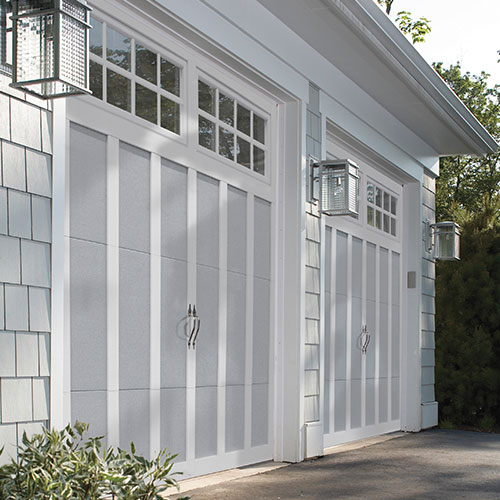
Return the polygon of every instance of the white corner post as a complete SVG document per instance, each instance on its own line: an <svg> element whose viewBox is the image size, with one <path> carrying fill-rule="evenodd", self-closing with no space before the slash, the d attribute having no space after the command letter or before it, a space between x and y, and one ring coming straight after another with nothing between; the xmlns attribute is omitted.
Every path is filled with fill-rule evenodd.
<svg viewBox="0 0 500 500"><path fill-rule="evenodd" d="M403 254L403 278L402 283L403 289L403 329L401 357L402 374L401 425L403 431L416 432L421 430L420 406L421 400L421 349L420 343L421 321L421 292L422 232L422 219L421 182L407 183L403 188Z"/></svg>
<svg viewBox="0 0 500 500"><path fill-rule="evenodd" d="M303 298L303 258L305 246L304 233L305 229L304 198L305 165L302 154L305 149L301 136L298 132L305 117L305 109L299 102L288 102L283 105L280 116L281 127L280 142L285 146L280 149L278 186L279 191L278 214L281 232L278 242L278 299L276 319L277 336L276 349L279 367L276 372L277 399L275 413L276 442L275 447L275 461L297 462L303 460L304 451L303 424L304 404L303 371L304 365L303 342L304 303Z"/></svg>
<svg viewBox="0 0 500 500"><path fill-rule="evenodd" d="M67 212L66 207L66 191L67 140L66 99L53 100L53 125L52 138L56 137L58 139L53 141L52 196L52 248L51 269L52 273L51 294L51 337L50 346L51 350L50 361L50 427L61 429L70 421L70 407L68 400L66 373L69 368L66 364L68 354L68 342L65 321L65 296L66 236L65 238Z"/></svg>

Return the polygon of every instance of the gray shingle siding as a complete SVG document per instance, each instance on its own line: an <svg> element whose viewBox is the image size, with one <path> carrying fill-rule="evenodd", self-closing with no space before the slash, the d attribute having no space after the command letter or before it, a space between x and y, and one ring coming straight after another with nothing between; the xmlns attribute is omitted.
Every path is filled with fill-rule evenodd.
<svg viewBox="0 0 500 500"><path fill-rule="evenodd" d="M17 443L25 431L29 434L38 431L40 424L47 425L49 418L50 351L50 296L51 276L50 261L51 249L52 143L52 117L47 104L8 87L8 79L0 76L0 146L1 150L0 193L0 443L6 445L6 452L0 458L0 463L7 461L9 455L14 456Z"/></svg>

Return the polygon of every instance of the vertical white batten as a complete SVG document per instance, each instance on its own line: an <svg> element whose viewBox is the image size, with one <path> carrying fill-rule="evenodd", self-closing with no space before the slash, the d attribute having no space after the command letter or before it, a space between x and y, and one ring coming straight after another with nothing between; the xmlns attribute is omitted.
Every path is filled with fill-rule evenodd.
<svg viewBox="0 0 500 500"><path fill-rule="evenodd" d="M71 172L69 167L70 153L70 123L67 119L65 122L66 138L65 150L66 154L65 159L65 187L66 191L64 225L64 319L64 329L63 333L64 355L64 392L63 415L64 426L70 422L72 417L71 402L71 316L70 277L71 258L70 219L71 215L70 206L70 178ZM53 354L51 351L51 364L53 361Z"/></svg>
<svg viewBox="0 0 500 500"><path fill-rule="evenodd" d="M330 358L330 403L329 407L330 423L330 434L334 433L335 427L335 360L335 326L337 293L336 282L336 264L337 242L337 231L332 228L331 231L331 255L327 257L330 259L330 326L330 350L329 354Z"/></svg>
<svg viewBox="0 0 500 500"><path fill-rule="evenodd" d="M380 306L381 308L380 299L380 246L377 244L376 249L375 282L376 286L375 290L376 304L376 319L375 342L375 375L376 379L375 386L375 423L379 425L380 419L380 353Z"/></svg>
<svg viewBox="0 0 500 500"><path fill-rule="evenodd" d="M324 422L324 397L325 363L325 340L326 336L325 327L325 310L326 304L325 300L326 294L325 266L326 256L326 234L325 217L321 217L319 220L320 226L320 271L320 334L319 357L320 368L319 373L320 398L319 409L319 418L320 422Z"/></svg>
<svg viewBox="0 0 500 500"><path fill-rule="evenodd" d="M246 236L247 254L246 272L247 276L246 285L246 323L245 346L245 401L244 448L247 449L251 448L252 423L252 392L253 370L253 331L254 289L254 210L255 198L253 194L248 193L247 198L247 232Z"/></svg>
<svg viewBox="0 0 500 500"><path fill-rule="evenodd" d="M197 173L194 169L188 168L188 175L187 232L188 246L188 278L186 312L189 303L195 304L196 300L196 266L197 244ZM187 340L186 343L187 354L186 359L186 440L186 461L188 462L195 459L195 438L196 398L196 351L193 349L187 349Z"/></svg>
<svg viewBox="0 0 500 500"><path fill-rule="evenodd" d="M220 181L219 186L219 322L218 366L217 389L217 452L219 455L225 452L225 446L226 386L227 328L227 266L228 244L228 184Z"/></svg>
<svg viewBox="0 0 500 500"><path fill-rule="evenodd" d="M364 238L362 241L362 315L362 329L363 331L363 326L367 324L367 303L367 243ZM366 361L367 355L362 353L361 366L362 371L361 376L361 427L364 428L366 424ZM361 339L362 343L363 339Z"/></svg>
<svg viewBox="0 0 500 500"><path fill-rule="evenodd" d="M150 264L150 453L153 457L160 450L161 444L161 316L161 156L152 153L150 159L151 164L150 187Z"/></svg>
<svg viewBox="0 0 500 500"><path fill-rule="evenodd" d="M347 355L346 364L346 403L345 407L346 411L346 430L351 429L351 403L352 365L352 350L353 346L352 339L352 304L353 300L352 289L352 248L353 246L352 235L348 234L347 253L347 314L346 323L347 327L346 342L346 351Z"/></svg>
<svg viewBox="0 0 500 500"><path fill-rule="evenodd" d="M388 366L387 374L388 382L387 380L388 388L388 399L387 403L388 407L388 422L392 422L392 255L392 251L388 250L388 296L387 300L388 302L387 306L388 310L388 343L387 362Z"/></svg>
<svg viewBox="0 0 500 500"><path fill-rule="evenodd" d="M119 391L119 266L119 166L120 144L117 138L108 135L107 148L107 248L107 386L108 391L107 412L108 445L118 446L120 438Z"/></svg>
<svg viewBox="0 0 500 500"><path fill-rule="evenodd" d="M50 382L50 427L63 428L70 419L70 388L71 379L67 377L70 370L69 328L67 324L69 320L67 305L69 305L69 242L67 238L69 234L68 186L69 182L69 176L67 172L68 134L69 125L66 119L66 103L64 99L54 101L53 114L53 121L54 133L58 140L54 142L53 148L52 223L52 256L51 267L52 271L51 292L51 328L50 347L51 351Z"/></svg>

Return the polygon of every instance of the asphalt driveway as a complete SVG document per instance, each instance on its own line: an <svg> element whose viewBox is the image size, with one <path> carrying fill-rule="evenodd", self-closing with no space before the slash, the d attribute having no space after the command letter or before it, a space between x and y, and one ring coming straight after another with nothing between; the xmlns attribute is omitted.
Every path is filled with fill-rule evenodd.
<svg viewBox="0 0 500 500"><path fill-rule="evenodd" d="M500 500L500 435L459 431L433 430L414 434L409 434L377 444L349 451L331 454L319 459L291 465L248 477L233 480L186 492L193 500L224 499L246 500L267 499L378 499L382 500L453 499Z"/></svg>

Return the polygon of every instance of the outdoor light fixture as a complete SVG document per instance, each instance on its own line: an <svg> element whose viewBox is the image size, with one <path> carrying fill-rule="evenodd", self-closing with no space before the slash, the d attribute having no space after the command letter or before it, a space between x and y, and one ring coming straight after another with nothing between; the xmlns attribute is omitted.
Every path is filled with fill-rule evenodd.
<svg viewBox="0 0 500 500"><path fill-rule="evenodd" d="M359 202L358 198L359 182L358 168L356 164L350 160L342 160L340 161L326 161L320 162L319 169L321 200L320 212L330 216L335 215L348 215L357 217L359 212Z"/></svg>
<svg viewBox="0 0 500 500"><path fill-rule="evenodd" d="M453 222L447 221L431 224L428 220L425 222L426 228L426 247L428 252L432 252L432 258L440 260L460 260L459 253L460 230L458 225Z"/></svg>
<svg viewBox="0 0 500 500"><path fill-rule="evenodd" d="M90 93L89 86L89 13L90 9L83 0L11 0L12 7L13 39L12 87L18 88L42 98L47 99L82 93Z"/></svg>
<svg viewBox="0 0 500 500"><path fill-rule="evenodd" d="M350 160L338 160L317 162L311 157L309 162L308 191L308 201L313 202L320 202L319 209L320 213L331 216L346 215L357 217L359 212L359 201L358 197L359 187L359 181L358 168L356 164Z"/></svg>

